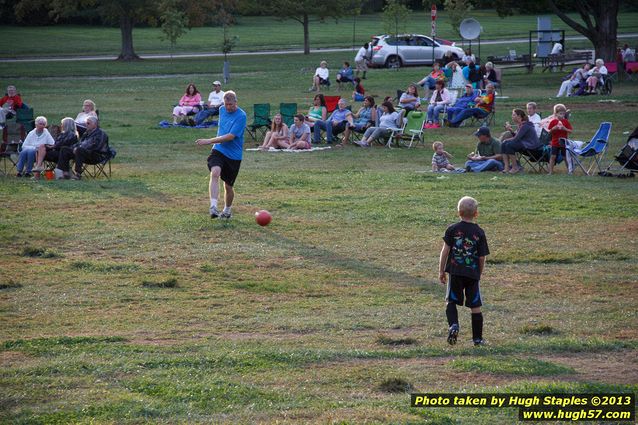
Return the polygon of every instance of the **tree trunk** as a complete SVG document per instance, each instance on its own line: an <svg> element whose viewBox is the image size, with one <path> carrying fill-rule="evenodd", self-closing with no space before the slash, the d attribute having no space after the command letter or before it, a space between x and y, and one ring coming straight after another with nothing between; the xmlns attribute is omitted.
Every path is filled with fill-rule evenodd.
<svg viewBox="0 0 638 425"><path fill-rule="evenodd" d="M117 60L129 61L138 60L141 58L135 54L133 46L133 37L132 33L134 25L134 21L132 17L128 16L120 16L121 43L121 52Z"/></svg>
<svg viewBox="0 0 638 425"><path fill-rule="evenodd" d="M608 0L604 1L596 0L583 0L575 3L575 8L579 13L585 25L580 24L572 19L565 13L559 9L554 0L549 0L550 7L559 18L572 28L589 39L594 46L596 58L600 58L607 62L615 62L615 55L618 23L617 19L619 8L620 0ZM592 16L595 22L590 21Z"/></svg>
<svg viewBox="0 0 638 425"><path fill-rule="evenodd" d="M596 19L597 41L592 40L595 48L596 58L601 58L606 62L616 62L617 34L618 22L617 18L619 6L618 1L611 1L607 2L600 2L600 12Z"/></svg>
<svg viewBox="0 0 638 425"><path fill-rule="evenodd" d="M304 39L304 54L307 55L310 53L309 40L309 15L304 13L303 17Z"/></svg>

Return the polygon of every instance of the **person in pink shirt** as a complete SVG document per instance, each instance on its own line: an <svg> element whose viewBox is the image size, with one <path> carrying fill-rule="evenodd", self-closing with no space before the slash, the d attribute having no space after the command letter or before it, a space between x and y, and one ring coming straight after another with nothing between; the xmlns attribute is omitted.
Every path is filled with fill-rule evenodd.
<svg viewBox="0 0 638 425"><path fill-rule="evenodd" d="M190 83L187 87L185 93L181 98L178 105L174 107L173 112L173 124L178 124L178 118L181 119L187 115L192 112L198 112L201 101L201 95L194 84Z"/></svg>

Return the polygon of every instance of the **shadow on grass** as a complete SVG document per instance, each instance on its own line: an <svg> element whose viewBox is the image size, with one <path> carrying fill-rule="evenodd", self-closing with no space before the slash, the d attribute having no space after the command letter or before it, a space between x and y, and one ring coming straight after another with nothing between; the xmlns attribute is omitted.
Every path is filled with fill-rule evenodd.
<svg viewBox="0 0 638 425"><path fill-rule="evenodd" d="M167 194L150 189L149 186L141 181L133 180L128 178L125 180L83 180L79 182L75 181L63 181L55 182L55 189L64 192L78 192L91 194L92 198L96 194L114 194L129 198L147 197L162 201L168 200Z"/></svg>
<svg viewBox="0 0 638 425"><path fill-rule="evenodd" d="M371 263L356 257L359 253L353 253L348 257L328 250L323 248L307 244L284 236L273 232L260 237L265 243L277 244L283 247L287 252L295 252L310 260L321 263L336 269L343 269L350 270L364 276L375 279L381 279L385 281L400 284L418 286L422 288L427 288L436 289L438 294L438 287L435 281L431 280L427 280L399 271L390 269L386 267Z"/></svg>

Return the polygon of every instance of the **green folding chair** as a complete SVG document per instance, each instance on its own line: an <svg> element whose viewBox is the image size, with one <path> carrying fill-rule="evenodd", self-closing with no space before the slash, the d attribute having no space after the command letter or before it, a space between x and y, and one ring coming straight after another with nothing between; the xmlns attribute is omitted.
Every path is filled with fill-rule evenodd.
<svg viewBox="0 0 638 425"><path fill-rule="evenodd" d="M262 141L271 125L270 112L270 104L254 104L254 111L253 109L254 116L252 124L249 125L247 129L254 141L258 141L258 134L261 134Z"/></svg>
<svg viewBox="0 0 638 425"><path fill-rule="evenodd" d="M26 108L20 108L16 109L16 122L24 125L25 130L28 134L28 132L35 128L34 113L33 108L28 107Z"/></svg>
<svg viewBox="0 0 638 425"><path fill-rule="evenodd" d="M294 117L297 113L297 103L280 103L280 113L282 117L283 122L289 127L294 124Z"/></svg>

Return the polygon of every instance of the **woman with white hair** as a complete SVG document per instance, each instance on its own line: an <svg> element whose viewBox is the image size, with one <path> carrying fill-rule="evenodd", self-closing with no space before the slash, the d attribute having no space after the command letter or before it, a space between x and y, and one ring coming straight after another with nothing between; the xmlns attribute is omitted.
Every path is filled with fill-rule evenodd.
<svg viewBox="0 0 638 425"><path fill-rule="evenodd" d="M31 174L36 157L36 154L39 147L44 144L49 145L54 145L55 141L54 140L46 128L47 124L47 119L43 116L38 116L35 120L36 128L29 132L24 141L20 152L18 162L16 166L17 170L16 177L31 177ZM24 175L22 171L26 171Z"/></svg>
<svg viewBox="0 0 638 425"><path fill-rule="evenodd" d="M313 76L313 84L309 90L310 91L320 91L322 85L330 86L329 77L329 72L328 65L326 61L321 61L319 66L316 70Z"/></svg>
<svg viewBox="0 0 638 425"><path fill-rule="evenodd" d="M498 81L496 73L494 69L494 66L492 62L487 62L484 66L485 71L483 77L483 88L486 88L489 83L493 84L496 88L498 85Z"/></svg>
<svg viewBox="0 0 638 425"><path fill-rule="evenodd" d="M96 107L96 103L89 99L85 99L83 103L82 111L79 113L75 119L75 123L77 124L80 135L86 131L86 122L88 117L92 116L97 117Z"/></svg>
<svg viewBox="0 0 638 425"><path fill-rule="evenodd" d="M602 59L598 59L595 61L595 65L589 72L589 76L586 81L587 86L586 88L586 92L592 94L594 93L598 83L604 84L604 77L607 76L608 72L607 68L606 68Z"/></svg>
<svg viewBox="0 0 638 425"><path fill-rule="evenodd" d="M66 146L70 147L76 144L80 138L76 128L76 121L70 117L64 117L61 122L61 132L54 137L55 142L54 145L43 144L38 147L36 158L36 165L33 169L33 171L40 172L44 169L43 164L44 160L57 163L59 159L62 148Z"/></svg>

